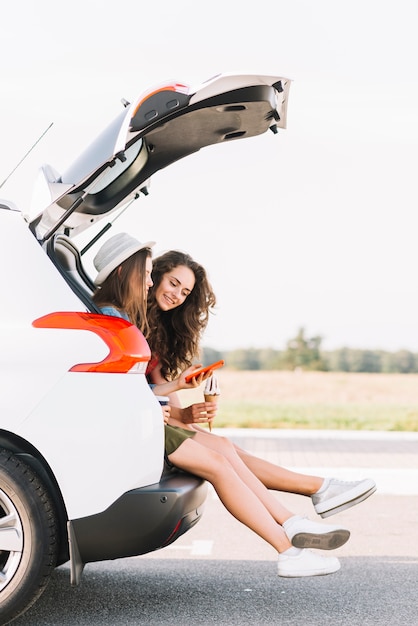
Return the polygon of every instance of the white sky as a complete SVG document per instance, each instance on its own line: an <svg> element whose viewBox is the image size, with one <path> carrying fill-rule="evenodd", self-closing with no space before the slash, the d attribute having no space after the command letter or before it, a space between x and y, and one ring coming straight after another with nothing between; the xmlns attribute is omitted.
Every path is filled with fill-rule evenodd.
<svg viewBox="0 0 418 626"><path fill-rule="evenodd" d="M0 184L52 121L53 127L1 189L0 197L12 200L26 213L39 164L47 162L61 172L121 110L120 98L131 100L148 87L168 79L195 85L221 72L260 73L292 78L286 131L207 148L153 176L149 197L140 199L115 225L113 231L129 230L141 240L157 240L156 254L172 247L186 250L206 267L218 297L217 313L211 320L204 343L214 348L261 347L282 348L302 325L309 336L321 334L324 348L350 347L418 350L417 207L418 89L418 3L414 0L349 0L266 0L262 3L215 0L204 6L191 0L107 3L102 0L74 0L64 5L49 0L2 2L0 51L2 72Z"/></svg>

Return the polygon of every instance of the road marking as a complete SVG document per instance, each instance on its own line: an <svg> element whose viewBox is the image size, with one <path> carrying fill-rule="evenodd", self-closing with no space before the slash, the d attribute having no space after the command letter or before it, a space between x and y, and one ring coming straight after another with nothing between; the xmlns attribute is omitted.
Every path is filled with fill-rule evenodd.
<svg viewBox="0 0 418 626"><path fill-rule="evenodd" d="M172 544L166 547L166 550L189 551L191 555L196 556L209 556L212 554L213 544L214 542L211 540L194 540L191 544L185 545Z"/></svg>
<svg viewBox="0 0 418 626"><path fill-rule="evenodd" d="M213 544L214 542L210 540L194 540L192 543L192 548L191 553L192 555L205 556L210 555L212 552Z"/></svg>

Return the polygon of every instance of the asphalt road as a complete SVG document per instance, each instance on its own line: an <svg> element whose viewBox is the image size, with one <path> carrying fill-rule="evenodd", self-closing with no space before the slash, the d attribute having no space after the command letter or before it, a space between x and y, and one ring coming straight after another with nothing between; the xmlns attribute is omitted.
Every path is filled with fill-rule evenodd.
<svg viewBox="0 0 418 626"><path fill-rule="evenodd" d="M311 463L331 475L368 471L366 475L376 477L378 491L367 501L322 523L340 523L352 531L349 542L334 552L340 559L342 566L339 572L328 576L288 580L276 576L276 557L273 549L231 517L224 509L211 488L203 518L192 530L168 548L147 556L86 565L80 587L70 588L68 566L64 565L56 570L46 591L34 607L14 623L18 626L85 626L145 625L150 626L232 625L353 626L415 626L418 622L418 509L418 436L409 438L370 438L366 447L363 438L351 449L353 439L336 437L332 446L332 434L318 443L318 438L302 437L289 436L287 451L283 438L277 443L247 440L247 448L256 448L258 454L273 455L280 447L280 456L285 458L291 448L295 468L304 454L303 447L317 452ZM309 499L288 494L278 494L283 503L295 512L305 514L318 521ZM351 451L341 466L343 447ZM339 453L334 457L329 453L339 447ZM369 449L369 461L363 457ZM351 458L351 467L347 467L347 458Z"/></svg>

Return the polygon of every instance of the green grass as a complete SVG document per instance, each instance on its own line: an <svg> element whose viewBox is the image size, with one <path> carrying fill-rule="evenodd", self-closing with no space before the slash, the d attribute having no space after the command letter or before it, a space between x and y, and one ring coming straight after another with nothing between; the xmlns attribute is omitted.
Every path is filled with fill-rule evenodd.
<svg viewBox="0 0 418 626"><path fill-rule="evenodd" d="M225 399L222 403L222 409L218 414L214 426L219 427L267 428L333 429L368 430L397 431L418 431L418 406L410 406L367 404L363 405L345 404L327 405L317 404L284 404L234 401Z"/></svg>

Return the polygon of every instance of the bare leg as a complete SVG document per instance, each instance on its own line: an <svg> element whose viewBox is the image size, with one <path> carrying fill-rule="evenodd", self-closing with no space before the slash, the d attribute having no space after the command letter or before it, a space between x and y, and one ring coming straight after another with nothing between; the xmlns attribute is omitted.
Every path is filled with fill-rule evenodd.
<svg viewBox="0 0 418 626"><path fill-rule="evenodd" d="M298 516L292 516L284 522L287 531L278 523L275 515L289 515L286 511L271 494L250 471L240 459L231 443L225 439L225 455L198 442L199 433L192 439L186 439L169 457L170 462L182 469L195 474L211 482L223 504L232 515L272 546L278 552L278 575L285 577L314 576L332 573L340 569L340 562L334 557L323 557L303 548L309 547L309 541L321 539L322 531L313 533L301 526ZM346 530L346 537L341 536L341 541L336 537L338 544L333 546L324 544L314 546L329 549L337 547L347 540L349 534ZM334 532L327 533L333 541ZM276 512L273 516L270 507ZM200 434L200 438L209 436ZM342 533L337 529L337 535Z"/></svg>
<svg viewBox="0 0 418 626"><path fill-rule="evenodd" d="M196 432L202 445L217 451L227 456L235 467L231 451L226 452L226 443L233 447L235 454L248 469L252 477L257 479L266 489L292 493L312 497L312 502L318 515L325 518L356 505L372 495L376 489L375 482L370 478L350 482L294 472L253 455L231 442L226 438L210 433L197 423L190 423L188 427ZM271 509L269 503L264 500L264 496L258 495L279 522L283 524L283 510L280 516L275 515ZM173 424L183 428L188 426L173 419Z"/></svg>
<svg viewBox="0 0 418 626"><path fill-rule="evenodd" d="M292 493L302 495L310 496L318 491L324 482L324 478L316 476L307 475L294 472L255 456L235 445L235 449L240 457L246 465L268 489Z"/></svg>
<svg viewBox="0 0 418 626"><path fill-rule="evenodd" d="M264 505L276 521L281 525L287 520L295 514L286 508L279 502L276 495L270 492L263 484L249 469L241 459L237 453L233 444L227 438L219 437L212 437L209 433L199 432L194 436L194 441L203 446L219 453L226 457L233 468L242 481L248 486Z"/></svg>
<svg viewBox="0 0 418 626"><path fill-rule="evenodd" d="M323 477L314 476L293 472L283 467L264 460L249 453L235 444L232 444L240 457L245 464L250 470L264 485L268 489L301 495L310 496L318 491L322 485L324 481ZM198 424L194 423L188 427L207 436L204 440L199 441L204 445L220 451L215 442L220 439L227 439L209 432ZM170 423L172 423L183 428L188 426L181 422L172 419ZM210 441L207 437L213 438Z"/></svg>
<svg viewBox="0 0 418 626"><path fill-rule="evenodd" d="M237 473L227 458L223 455L199 444L195 439L186 439L169 457L170 462L182 469L195 474L209 481L214 487L220 499L229 512L238 520L244 524L276 549L280 553L290 548L291 544L284 531L267 509L263 503Z"/></svg>
<svg viewBox="0 0 418 626"><path fill-rule="evenodd" d="M325 479L321 477L296 473L252 455L238 446L231 443L228 439L208 433L202 429L197 430L206 436L199 441L204 445L212 447L225 454L225 442L234 447L235 452L253 476L257 477L266 489L292 493L308 496L312 496L312 503L318 515L322 517L328 517L358 504L373 494L376 489L375 482L369 478L358 481L347 482L331 478ZM321 486L325 489L320 492Z"/></svg>

